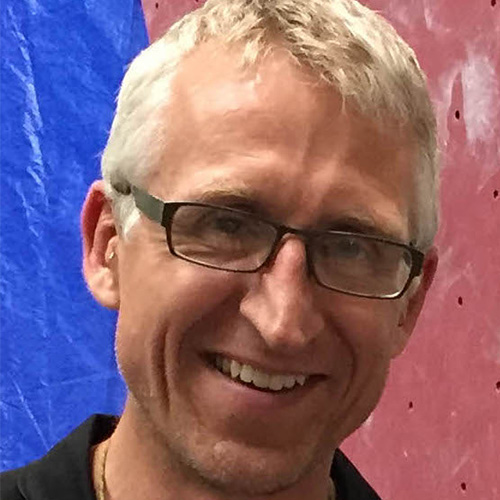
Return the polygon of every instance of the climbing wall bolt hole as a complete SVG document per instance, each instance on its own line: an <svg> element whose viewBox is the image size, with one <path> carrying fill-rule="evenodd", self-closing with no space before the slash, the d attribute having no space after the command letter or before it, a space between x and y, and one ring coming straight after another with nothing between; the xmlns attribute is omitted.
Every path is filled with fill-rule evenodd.
<svg viewBox="0 0 500 500"><path fill-rule="evenodd" d="M461 296L457 298L459 299L457 300L459 305L462 306L463 304L463 299Z"/></svg>
<svg viewBox="0 0 500 500"><path fill-rule="evenodd" d="M155 8L158 9L159 8L159 4L157 1L155 4Z"/></svg>
<svg viewBox="0 0 500 500"><path fill-rule="evenodd" d="M457 110L455 112L455 118L458 120L460 120L460 112L461 111Z"/></svg>
<svg viewBox="0 0 500 500"><path fill-rule="evenodd" d="M493 198L496 199L499 197L499 192L498 190L494 190L493 194Z"/></svg>
<svg viewBox="0 0 500 500"><path fill-rule="evenodd" d="M499 393L500 391L500 381L497 381L496 385L496 389Z"/></svg>
<svg viewBox="0 0 500 500"><path fill-rule="evenodd" d="M408 409L411 410L414 408L414 404L413 401L410 401L408 405Z"/></svg>
<svg viewBox="0 0 500 500"><path fill-rule="evenodd" d="M466 483L464 482L462 482L460 486L462 490L462 491L466 491L467 487Z"/></svg>
<svg viewBox="0 0 500 500"><path fill-rule="evenodd" d="M495 0L491 0L491 6L494 7L496 6L497 1Z"/></svg>

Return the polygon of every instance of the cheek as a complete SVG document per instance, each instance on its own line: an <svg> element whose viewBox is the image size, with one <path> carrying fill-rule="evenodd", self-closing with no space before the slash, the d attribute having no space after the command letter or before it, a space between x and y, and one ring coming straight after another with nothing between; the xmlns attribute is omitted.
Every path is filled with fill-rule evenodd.
<svg viewBox="0 0 500 500"><path fill-rule="evenodd" d="M238 285L237 275L204 268L175 259L155 271L139 273L131 270L120 283L120 306L117 328L116 353L121 372L131 392L152 396L165 392L166 379L170 378L169 373L175 374L175 365L179 357L179 351L183 343L192 341L186 333L193 331L193 325L210 321L211 313L219 308L221 304L235 296Z"/></svg>
<svg viewBox="0 0 500 500"><path fill-rule="evenodd" d="M336 359L337 375L343 383L343 395L339 419L332 419L341 440L358 428L374 409L381 396L387 376L390 360L391 333L394 326L396 316L388 305L379 301L367 303L362 299L350 298L346 296L338 306L332 319L335 317L337 337L342 345L336 350L341 359Z"/></svg>
<svg viewBox="0 0 500 500"><path fill-rule="evenodd" d="M386 301L370 299L355 298L351 301L348 297L343 318L343 330L349 333L349 342L353 349L358 355L363 357L372 355L379 356L392 351L392 343L397 325L399 314L399 304L395 301Z"/></svg>
<svg viewBox="0 0 500 500"><path fill-rule="evenodd" d="M348 353L350 360L350 372L349 391L357 393L364 391L372 391L382 384L386 376L393 347L394 337L397 326L398 310L396 304L385 301L375 301L363 299L351 298L346 296L334 315L340 339L344 346L344 353Z"/></svg>

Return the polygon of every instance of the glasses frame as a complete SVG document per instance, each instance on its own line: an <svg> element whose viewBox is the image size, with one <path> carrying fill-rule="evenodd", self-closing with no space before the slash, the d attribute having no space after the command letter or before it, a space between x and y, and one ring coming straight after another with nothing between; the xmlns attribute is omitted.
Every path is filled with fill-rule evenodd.
<svg viewBox="0 0 500 500"><path fill-rule="evenodd" d="M425 254L413 246L382 237L353 232L332 230L328 231L296 229L261 217L243 210L211 204L196 202L166 202L131 184L130 189L138 209L151 220L158 223L165 228L168 248L172 255L183 260L205 267L229 272L248 273L255 273L267 265L274 255L279 244L285 234L292 234L300 237L304 242L306 253L306 263L308 271L319 285L327 289L348 295L373 299L389 300L401 298L408 289L413 279L422 273ZM228 269L198 261L177 253L173 247L171 233L173 217L178 209L184 206L193 206L219 209L244 215L266 224L274 228L276 232L276 236L267 256L260 265L249 270ZM330 286L321 281L318 277L311 257L310 242L314 238L326 234L345 236L352 236L388 244L402 248L409 252L412 260L409 276L402 290L396 293L382 296L378 295L357 293Z"/></svg>

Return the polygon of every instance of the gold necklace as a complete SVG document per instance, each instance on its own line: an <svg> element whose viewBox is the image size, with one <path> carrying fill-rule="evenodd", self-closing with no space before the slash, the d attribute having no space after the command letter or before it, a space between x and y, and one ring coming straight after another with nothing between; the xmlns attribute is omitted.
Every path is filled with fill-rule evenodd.
<svg viewBox="0 0 500 500"><path fill-rule="evenodd" d="M106 500L105 492L106 488L105 477L105 470L106 460L109 448L109 439L99 444L94 454L94 477L97 500ZM330 482L328 496L328 500L336 500L336 492L333 480L330 477Z"/></svg>
<svg viewBox="0 0 500 500"><path fill-rule="evenodd" d="M97 500L105 500L105 491L106 487L105 482L105 467L107 455L109 448L109 438L107 440L99 444L95 452L94 459L94 476L95 488Z"/></svg>
<svg viewBox="0 0 500 500"><path fill-rule="evenodd" d="M328 500L336 500L336 492L335 485L332 479L330 477L330 483L328 496Z"/></svg>

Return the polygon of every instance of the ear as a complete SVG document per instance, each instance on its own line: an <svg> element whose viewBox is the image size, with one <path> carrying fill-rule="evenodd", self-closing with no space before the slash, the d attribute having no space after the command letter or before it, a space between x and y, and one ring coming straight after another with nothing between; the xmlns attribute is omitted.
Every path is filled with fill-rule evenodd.
<svg viewBox="0 0 500 500"><path fill-rule="evenodd" d="M393 347L392 357L396 357L404 350L415 327L419 316L424 305L425 299L434 279L438 264L438 253L436 247L432 247L425 256L422 273L420 280L416 288L412 290L411 286L407 293L410 295L402 303L403 307L400 313L399 320L397 327L397 339L395 339Z"/></svg>
<svg viewBox="0 0 500 500"><path fill-rule="evenodd" d="M115 225L111 204L105 195L103 180L93 183L88 192L81 214L81 224L83 244L83 273L89 289L97 301L106 308L119 309L118 254L118 247L119 239Z"/></svg>

